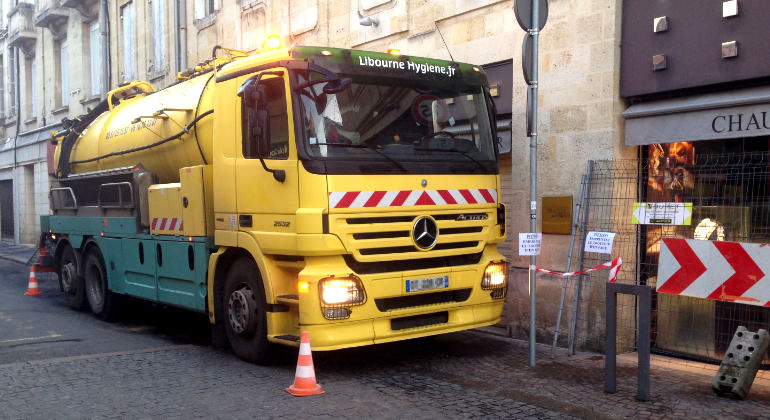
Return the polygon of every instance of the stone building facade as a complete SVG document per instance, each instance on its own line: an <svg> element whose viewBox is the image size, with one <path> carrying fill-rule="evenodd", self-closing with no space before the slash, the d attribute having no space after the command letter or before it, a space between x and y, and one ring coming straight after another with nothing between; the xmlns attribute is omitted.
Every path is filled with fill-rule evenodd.
<svg viewBox="0 0 770 420"><path fill-rule="evenodd" d="M503 185L502 199L508 208L508 242L502 247L514 268L503 323L512 335L525 337L528 318L527 258L517 256L518 233L529 230L529 142L525 132L526 86L520 72L523 31L517 24L511 0L172 0L166 1L107 0L109 49L97 51L110 59L106 84L111 89L123 80L144 79L161 88L174 82L176 73L210 57L215 45L256 52L270 33L280 35L286 44L320 45L381 51L398 47L404 54L454 60L483 65L503 65L503 75L493 81L512 98L505 114L499 116L508 126L512 152L503 154L500 165ZM626 107L618 94L621 0L550 0L548 21L540 37L540 69L538 175L538 195L571 195L575 200L587 160L635 156L635 149L623 145L624 122L620 115ZM30 56L36 61L35 117L22 113L21 133L79 114L94 101L91 40L94 22L98 25L102 0L40 0L32 6L37 17L44 2L53 5L67 17L50 27L33 27L32 48L22 49L22 74ZM13 178L17 216L31 214L25 205L29 185L35 185L35 212L45 212L45 171L38 169L45 164L42 154L35 155L32 183L25 181L28 170L9 158L7 142L5 148L0 143L0 181ZM543 336L553 326L561 284L556 279L543 277L538 286L538 330ZM546 235L538 266L561 271L566 261L569 235ZM56 87L64 40L67 48L69 107L62 108L62 87ZM15 138L15 125L9 109L9 80L4 76L4 116L0 138ZM34 226L26 229L16 224L15 240L27 243L35 239ZM11 49L6 34L0 41L2 60L7 75ZM16 0L3 1L2 28L8 23ZM22 108L30 108L29 90L22 80ZM369 25L360 24L368 18Z"/></svg>

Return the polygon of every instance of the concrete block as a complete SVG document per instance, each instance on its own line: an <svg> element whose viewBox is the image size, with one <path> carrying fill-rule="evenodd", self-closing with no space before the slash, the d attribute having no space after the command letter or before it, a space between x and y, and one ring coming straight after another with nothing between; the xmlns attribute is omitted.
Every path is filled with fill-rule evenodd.
<svg viewBox="0 0 770 420"><path fill-rule="evenodd" d="M770 342L770 337L764 328L754 332L749 331L743 326L739 326L736 331L713 382L712 387L717 394L722 395L729 393L740 399L745 399L751 387L762 360Z"/></svg>

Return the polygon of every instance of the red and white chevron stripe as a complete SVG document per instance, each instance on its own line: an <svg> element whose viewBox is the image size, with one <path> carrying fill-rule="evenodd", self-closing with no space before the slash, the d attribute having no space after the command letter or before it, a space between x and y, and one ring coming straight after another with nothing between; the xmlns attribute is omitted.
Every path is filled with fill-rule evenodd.
<svg viewBox="0 0 770 420"><path fill-rule="evenodd" d="M156 231L183 231L183 218L152 218L151 230Z"/></svg>
<svg viewBox="0 0 770 420"><path fill-rule="evenodd" d="M497 191L493 189L454 189L450 190L407 190L371 191L329 192L329 208L355 208L378 207L394 207L428 205L483 204L488 203L497 203Z"/></svg>
<svg viewBox="0 0 770 420"><path fill-rule="evenodd" d="M663 238L661 246L657 277L657 292L762 306L770 306L770 265L770 248L762 244L671 238Z"/></svg>

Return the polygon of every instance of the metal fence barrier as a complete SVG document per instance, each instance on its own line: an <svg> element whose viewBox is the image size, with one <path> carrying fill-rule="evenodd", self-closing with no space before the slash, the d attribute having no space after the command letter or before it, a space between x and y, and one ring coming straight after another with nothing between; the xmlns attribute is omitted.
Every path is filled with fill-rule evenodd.
<svg viewBox="0 0 770 420"><path fill-rule="evenodd" d="M640 302L633 296L622 295L617 297L617 351L635 351L648 337L653 352L709 362L720 361L738 324L752 330L770 326L770 308L655 293L661 239L666 237L762 243L770 241L770 157L768 152L686 155L680 159L671 145L663 145L668 149L660 151L661 145L654 145L641 159L590 162L585 184L582 214L579 223L581 240L576 249L578 265L577 270L597 265L621 255L624 263L618 277L618 283L652 287L650 315L651 334L641 334L639 330ZM605 350L604 329L607 272L593 272L569 283L566 301L571 303L564 313L570 313L570 333L566 345L571 349L600 351ZM631 217L635 202L682 202L694 205L691 225L669 226L633 224ZM583 239L588 231L616 232L612 255L583 252ZM770 362L766 354L765 363Z"/></svg>

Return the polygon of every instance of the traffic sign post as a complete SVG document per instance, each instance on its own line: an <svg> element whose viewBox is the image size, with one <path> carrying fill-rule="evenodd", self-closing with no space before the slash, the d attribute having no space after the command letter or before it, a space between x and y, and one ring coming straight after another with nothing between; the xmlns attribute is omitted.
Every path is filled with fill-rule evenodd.
<svg viewBox="0 0 770 420"><path fill-rule="evenodd" d="M515 15L518 23L527 32L522 51L522 64L525 79L528 85L527 100L527 134L530 138L530 233L536 233L537 227L537 198L536 194L537 154L538 57L538 48L539 32L544 26L547 19L547 0L516 0L514 4ZM536 362L535 358L536 324L535 320L536 288L536 256L531 254L529 272L530 308L529 339L529 367L535 367Z"/></svg>

